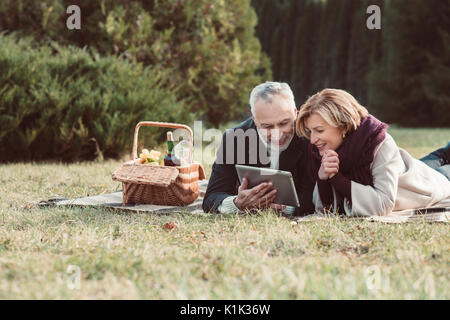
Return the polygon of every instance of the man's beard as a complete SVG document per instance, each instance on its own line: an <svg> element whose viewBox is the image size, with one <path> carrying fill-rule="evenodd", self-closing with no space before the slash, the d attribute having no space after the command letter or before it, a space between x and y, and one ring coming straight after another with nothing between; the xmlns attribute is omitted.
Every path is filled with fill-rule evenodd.
<svg viewBox="0 0 450 320"><path fill-rule="evenodd" d="M284 144L282 145L277 144L273 144L272 141L268 142L267 143L266 136L265 136L260 132L258 128L257 127L258 133L258 134L266 147L267 148L269 149L271 153L275 152L276 153L280 153L288 148L293 138L294 134L291 134ZM284 138L286 135L285 136L281 138L284 139Z"/></svg>
<svg viewBox="0 0 450 320"><path fill-rule="evenodd" d="M289 147L291 140L292 142L293 136L294 135L290 135L284 144L282 145L277 144L275 145L271 143L270 142L270 147L272 151L278 151L279 153L285 150Z"/></svg>

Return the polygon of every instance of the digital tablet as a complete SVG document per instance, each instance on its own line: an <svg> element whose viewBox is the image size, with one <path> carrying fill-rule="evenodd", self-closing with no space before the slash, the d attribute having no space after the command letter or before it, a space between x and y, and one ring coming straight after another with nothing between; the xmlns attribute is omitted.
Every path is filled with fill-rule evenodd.
<svg viewBox="0 0 450 320"><path fill-rule="evenodd" d="M242 185L242 179L246 178L248 182L248 188L251 188L263 182L272 182L273 186L272 188L277 190L277 194L273 203L299 207L300 205L291 172L286 171L241 165L235 165L240 182Z"/></svg>

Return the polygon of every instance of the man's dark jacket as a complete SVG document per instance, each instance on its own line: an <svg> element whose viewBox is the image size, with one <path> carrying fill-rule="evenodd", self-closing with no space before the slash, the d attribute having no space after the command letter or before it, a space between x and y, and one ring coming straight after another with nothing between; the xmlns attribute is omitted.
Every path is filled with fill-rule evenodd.
<svg viewBox="0 0 450 320"><path fill-rule="evenodd" d="M239 184L238 176L234 165L239 164L258 167L270 167L266 148L257 135L252 144L249 138L245 140L244 149L245 155L239 154L237 149L239 144L237 138L236 130L242 129L244 134L250 130L256 130L256 125L251 117L236 127L224 133L221 145L218 151L216 160L213 165L211 175L203 202L203 210L206 212L216 212L222 201L229 196L237 195ZM280 154L278 170L288 171L292 173L296 189L299 197L300 207L296 209L294 215L306 215L314 212L314 207L312 201L312 196L314 184L309 178L307 171L307 150L309 142L306 138L301 138L295 135L290 143L289 147ZM234 139L234 158L231 163L226 163L226 143L232 139ZM256 161L250 155L250 150L257 155Z"/></svg>

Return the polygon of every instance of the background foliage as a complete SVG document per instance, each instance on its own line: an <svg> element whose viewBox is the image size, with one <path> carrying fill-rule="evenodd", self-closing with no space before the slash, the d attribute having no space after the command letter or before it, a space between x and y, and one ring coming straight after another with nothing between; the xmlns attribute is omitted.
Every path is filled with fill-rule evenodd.
<svg viewBox="0 0 450 320"><path fill-rule="evenodd" d="M450 7L449 1L431 0L256 0L166 0L98 0L1 0L0 6L0 57L0 161L59 159L70 161L106 157L116 157L129 150L133 126L140 120L167 120L186 123L196 118L215 126L239 119L248 112L248 95L254 85L267 80L286 81L293 87L298 107L311 95L326 87L342 88L350 92L375 115L386 122L409 126L450 126ZM381 8L382 30L370 30L366 28L367 6L375 4ZM81 8L81 30L68 30L66 8L74 3Z"/></svg>
<svg viewBox="0 0 450 320"><path fill-rule="evenodd" d="M292 85L298 108L311 95L326 87L342 88L349 91L374 114L384 121L409 126L450 126L450 36L450 1L432 0L428 1L414 0L326 0L322 1L310 0L253 0L252 3L258 15L257 34L264 50L271 57L274 80L285 81ZM366 26L366 21L369 16L366 12L367 7L374 4L381 8L381 30L369 30Z"/></svg>

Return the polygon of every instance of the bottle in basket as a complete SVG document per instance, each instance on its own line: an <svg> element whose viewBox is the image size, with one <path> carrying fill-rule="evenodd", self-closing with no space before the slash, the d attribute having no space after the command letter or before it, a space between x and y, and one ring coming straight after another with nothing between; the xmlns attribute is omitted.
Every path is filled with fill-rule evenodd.
<svg viewBox="0 0 450 320"><path fill-rule="evenodd" d="M168 150L166 155L164 159L164 166L179 166L180 164L180 160L175 156L174 147L173 133L171 132L167 132L167 144Z"/></svg>

